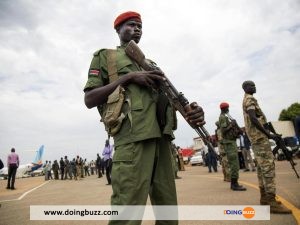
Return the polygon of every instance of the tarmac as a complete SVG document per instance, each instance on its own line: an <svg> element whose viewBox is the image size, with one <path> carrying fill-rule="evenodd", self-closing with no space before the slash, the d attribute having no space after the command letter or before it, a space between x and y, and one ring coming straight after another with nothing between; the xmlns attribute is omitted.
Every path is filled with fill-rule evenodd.
<svg viewBox="0 0 300 225"><path fill-rule="evenodd" d="M45 181L43 177L36 177L16 179L16 190L6 190L6 180L0 180L0 225L71 225L76 224L98 225L107 224L107 221L99 220L86 220L82 221L76 220L66 220L62 221L56 220L30 220L30 206L37 205L109 205L112 191L111 186L106 185L106 177L99 178L95 175L91 175L77 181L73 180L55 180ZM239 182L248 189L244 192L235 192L230 190L228 182L223 181L223 177L220 166L217 173L208 173L207 167L199 166L186 166L184 171L178 173L182 179L176 179L176 186L179 205L259 205L259 192L256 172L245 172L240 169L240 178ZM255 220L227 220L223 221L213 220L205 221L201 220L195 221L179 221L179 225L225 225L229 224L248 225L300 225L300 179L297 179L290 165L287 161L276 162L276 172L277 192L278 198L284 205L292 210L293 214L285 215L271 214L270 220L259 221ZM143 225L155 224L155 221L142 221ZM296 168L300 174L300 161L298 158Z"/></svg>

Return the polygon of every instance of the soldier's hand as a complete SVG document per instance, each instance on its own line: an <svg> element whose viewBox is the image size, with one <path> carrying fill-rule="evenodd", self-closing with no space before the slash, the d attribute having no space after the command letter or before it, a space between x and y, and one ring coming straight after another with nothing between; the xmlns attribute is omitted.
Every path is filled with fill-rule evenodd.
<svg viewBox="0 0 300 225"><path fill-rule="evenodd" d="M204 112L202 108L203 107L197 106L199 105L195 102L194 102L190 104L191 111L190 109L186 114L187 116L187 118L186 118L189 123L194 126L203 126L205 124L204 117Z"/></svg>
<svg viewBox="0 0 300 225"><path fill-rule="evenodd" d="M129 79L128 83L135 83L139 85L157 89L159 85L159 82L163 81L165 78L164 79L164 74L163 72L158 70L153 70L155 71L140 71L132 72L127 75L125 75L129 77Z"/></svg>

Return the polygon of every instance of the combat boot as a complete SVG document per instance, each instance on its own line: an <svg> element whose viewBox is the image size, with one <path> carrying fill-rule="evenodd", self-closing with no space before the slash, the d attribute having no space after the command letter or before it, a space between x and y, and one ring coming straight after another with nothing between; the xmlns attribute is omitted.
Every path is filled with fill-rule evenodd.
<svg viewBox="0 0 300 225"><path fill-rule="evenodd" d="M292 211L281 204L278 204L275 199L275 194L267 194L268 196L267 195L268 202L270 206L270 212L276 214L291 214L292 212Z"/></svg>
<svg viewBox="0 0 300 225"><path fill-rule="evenodd" d="M231 179L228 177L224 177L224 181L229 182L231 182Z"/></svg>
<svg viewBox="0 0 300 225"><path fill-rule="evenodd" d="M236 178L231 178L231 189L234 191L246 191L246 188L238 184L238 182Z"/></svg>
<svg viewBox="0 0 300 225"><path fill-rule="evenodd" d="M268 205L268 198L267 194L264 189L265 188L259 187L260 189L260 205ZM278 204L282 204L281 201L277 200L276 201L276 197L275 200L277 203Z"/></svg>

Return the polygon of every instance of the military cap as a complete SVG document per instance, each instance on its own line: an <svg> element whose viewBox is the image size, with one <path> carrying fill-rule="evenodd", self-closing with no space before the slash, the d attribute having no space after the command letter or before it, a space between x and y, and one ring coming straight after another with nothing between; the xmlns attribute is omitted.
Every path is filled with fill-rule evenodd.
<svg viewBox="0 0 300 225"><path fill-rule="evenodd" d="M130 11L126 12L125 12L121 14L115 19L114 24L114 26L115 30L117 26L129 19L134 18L141 22L142 22L140 14L136 12Z"/></svg>
<svg viewBox="0 0 300 225"><path fill-rule="evenodd" d="M220 105L220 109L228 108L229 106L229 104L225 102L222 102Z"/></svg>

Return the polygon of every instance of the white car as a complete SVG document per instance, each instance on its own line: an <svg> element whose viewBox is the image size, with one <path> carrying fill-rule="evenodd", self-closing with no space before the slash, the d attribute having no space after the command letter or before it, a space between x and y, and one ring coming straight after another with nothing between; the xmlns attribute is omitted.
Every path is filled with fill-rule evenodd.
<svg viewBox="0 0 300 225"><path fill-rule="evenodd" d="M201 165L203 164L203 160L201 152L197 152L194 154L195 155L191 157L190 162L190 163L192 166L197 165Z"/></svg>

